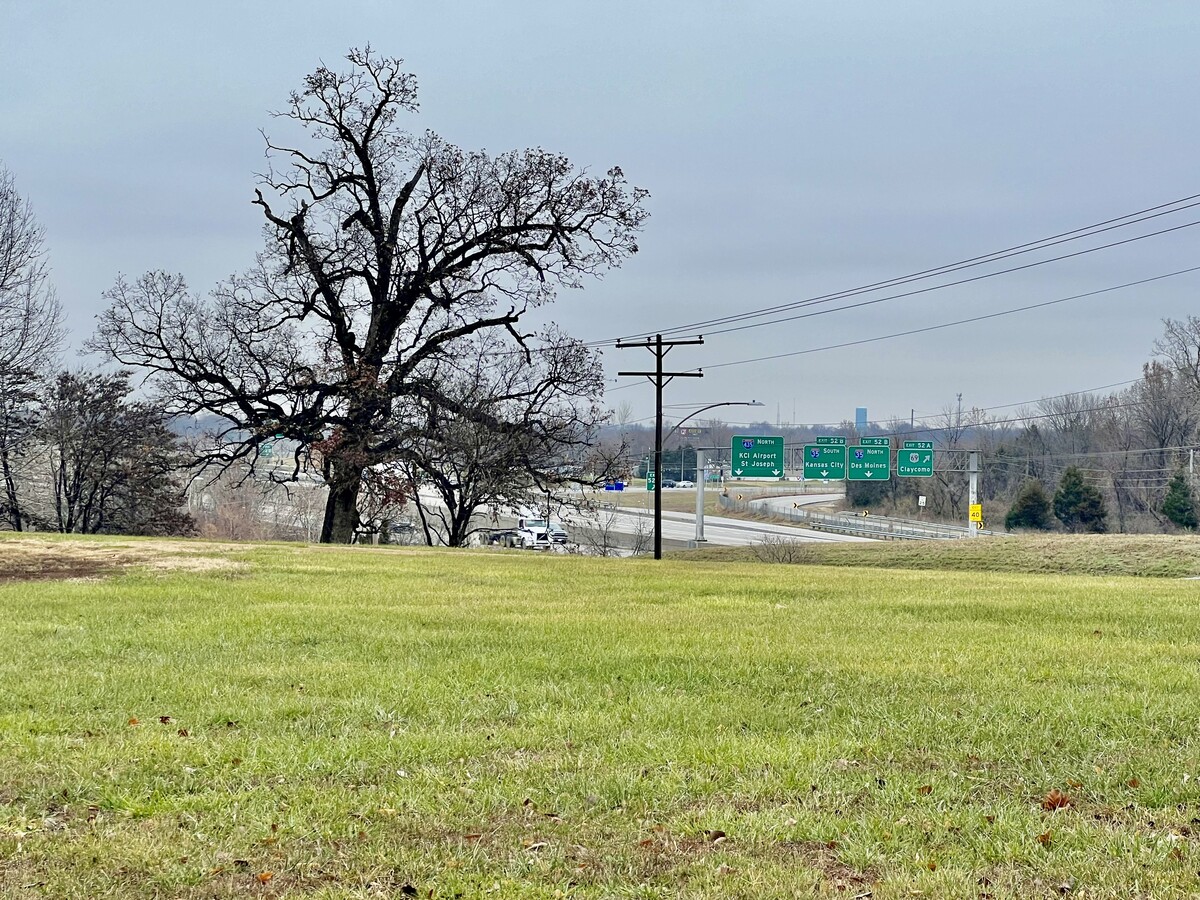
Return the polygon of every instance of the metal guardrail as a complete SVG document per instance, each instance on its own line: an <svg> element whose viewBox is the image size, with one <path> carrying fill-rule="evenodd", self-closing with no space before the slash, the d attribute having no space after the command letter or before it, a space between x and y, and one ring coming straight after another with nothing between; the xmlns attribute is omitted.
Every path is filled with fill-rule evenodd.
<svg viewBox="0 0 1200 900"><path fill-rule="evenodd" d="M966 526L921 522L913 520L864 516L847 513L825 513L801 508L786 510L771 510L771 514L809 527L815 530L868 537L883 540L954 540L970 537ZM756 507L751 500L742 500L719 494L718 501L722 508L745 512L760 512L761 508ZM1005 533L980 530L977 535L1000 536L1009 536Z"/></svg>

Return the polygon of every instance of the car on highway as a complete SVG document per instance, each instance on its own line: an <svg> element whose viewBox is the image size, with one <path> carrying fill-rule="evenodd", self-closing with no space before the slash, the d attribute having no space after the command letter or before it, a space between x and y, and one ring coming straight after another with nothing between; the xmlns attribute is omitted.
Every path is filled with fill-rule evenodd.
<svg viewBox="0 0 1200 900"><path fill-rule="evenodd" d="M695 488L695 483L690 480L681 480L676 483L676 487L681 488Z"/></svg>
<svg viewBox="0 0 1200 900"><path fill-rule="evenodd" d="M670 479L663 479L663 488L673 488L677 487L677 481Z"/></svg>

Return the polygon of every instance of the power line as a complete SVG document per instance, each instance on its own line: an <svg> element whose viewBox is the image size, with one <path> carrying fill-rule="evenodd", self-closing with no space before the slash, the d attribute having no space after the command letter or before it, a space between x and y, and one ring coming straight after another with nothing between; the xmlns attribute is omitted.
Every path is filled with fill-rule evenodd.
<svg viewBox="0 0 1200 900"><path fill-rule="evenodd" d="M1169 215L1200 205L1200 193L1038 240L956 262L858 287L741 313L663 329L663 334L707 328L714 326L758 318L793 309L894 287L990 263L1137 224L1160 216ZM1193 222L1041 261L964 280L924 289L933 290L1060 260L1171 232L1200 223ZM617 339L588 342L594 346L613 344ZM910 296L912 292L898 296Z"/></svg>
<svg viewBox="0 0 1200 900"><path fill-rule="evenodd" d="M875 305L897 299L901 299L951 287L958 286L1075 257L1126 244L1200 224L1200 220L1195 220L1172 228L1050 258L950 282L944 283L828 309L824 309L761 322L708 331L709 336L732 333L762 326L778 324Z"/></svg>
<svg viewBox="0 0 1200 900"><path fill-rule="evenodd" d="M707 364L705 368L714 369L787 358L883 341L1006 316L1076 300L1090 297L1200 271L1200 265L1177 271L1053 300L919 328L813 348L721 363Z"/></svg>
<svg viewBox="0 0 1200 900"><path fill-rule="evenodd" d="M976 411L984 413L999 409L1032 405L1062 398L1090 394L1116 387L1123 387L1139 382L1142 378L1136 378L1114 383L1027 400L974 408ZM795 429L828 427L833 428L840 426L841 422L810 422L806 423L789 423L789 427ZM663 410L678 409L690 409L702 404L666 404ZM877 422L892 420L903 420L904 416L895 415L877 418L871 421ZM640 417L625 424L653 421L653 417ZM922 413L920 417L922 421L926 420L941 413ZM732 426L757 424L750 422L725 422ZM918 433L921 429L906 433ZM1096 407L1095 409L1112 408L1110 407Z"/></svg>
<svg viewBox="0 0 1200 900"><path fill-rule="evenodd" d="M743 322L769 315L826 303L959 271L1103 233L1200 206L1200 193L1073 230L984 255L864 286L737 314L661 330L661 334L674 334L703 327ZM1200 225L1200 219L1186 223L1065 254L965 278L828 309L708 331L709 336L734 332L850 310L966 284L1112 248ZM554 352L555 348L533 347L486 351L482 355L494 357L510 355L542 354ZM593 350L650 337L652 333L631 337L578 342L583 347ZM1075 297L1053 301L999 314L1004 315L1066 301ZM942 326L979 321L990 315ZM1129 286L1145 282L1132 282Z"/></svg>

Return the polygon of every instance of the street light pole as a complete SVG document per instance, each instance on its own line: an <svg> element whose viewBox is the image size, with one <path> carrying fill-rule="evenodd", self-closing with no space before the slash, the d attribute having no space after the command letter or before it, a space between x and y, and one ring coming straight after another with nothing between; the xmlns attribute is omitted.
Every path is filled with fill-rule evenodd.
<svg viewBox="0 0 1200 900"><path fill-rule="evenodd" d="M705 462L704 449L700 448L696 450L696 474L697 478L696 497L696 526L694 542L698 544L705 541L704 532L704 512ZM696 410L678 422L667 435L667 440L687 421L700 413L716 408L728 406L764 406L760 401L729 401L709 405ZM660 528L660 518L656 516L655 527L657 536Z"/></svg>

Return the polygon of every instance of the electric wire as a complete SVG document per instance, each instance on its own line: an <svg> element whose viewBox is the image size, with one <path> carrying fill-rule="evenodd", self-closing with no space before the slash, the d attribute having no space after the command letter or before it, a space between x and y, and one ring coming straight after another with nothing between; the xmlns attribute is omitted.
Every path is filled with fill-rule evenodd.
<svg viewBox="0 0 1200 900"><path fill-rule="evenodd" d="M1180 212L1200 205L1200 193L1038 240L956 262L862 286L735 314L618 338L587 342L593 346L611 345L620 340L636 341L657 334L674 334L757 318L793 309L894 287L1005 259L1137 224L1155 218ZM1200 223L1192 222L1186 224L1010 269L983 275L970 280L1001 274L1101 250L1179 230ZM961 281L929 288L933 289L965 282Z"/></svg>

